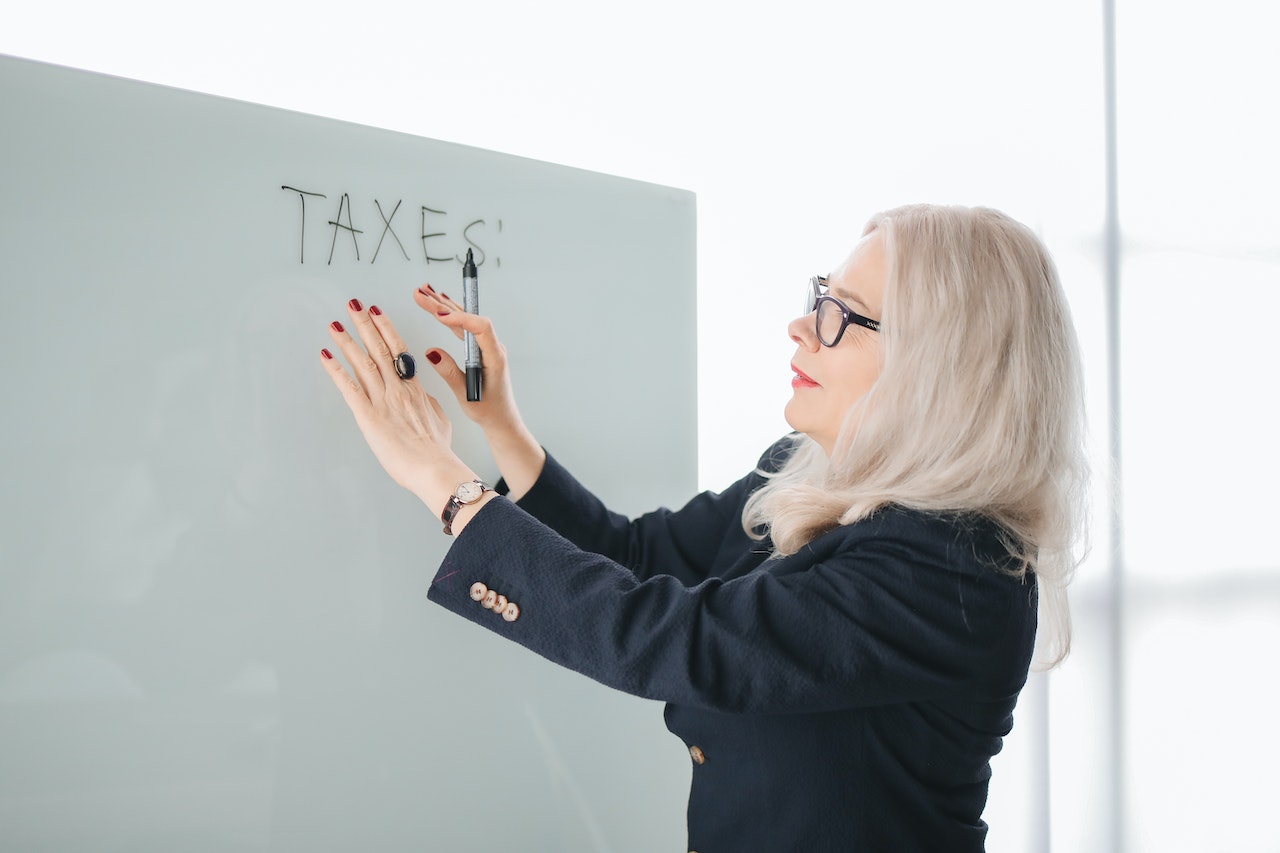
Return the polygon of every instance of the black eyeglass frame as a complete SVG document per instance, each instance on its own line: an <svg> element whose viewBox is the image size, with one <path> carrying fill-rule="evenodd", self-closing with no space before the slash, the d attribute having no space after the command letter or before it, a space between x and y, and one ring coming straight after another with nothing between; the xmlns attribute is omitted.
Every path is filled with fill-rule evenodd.
<svg viewBox="0 0 1280 853"><path fill-rule="evenodd" d="M808 313L815 313L815 333L820 343L828 347L834 347L840 342L848 326L852 324L877 332L880 330L880 322L853 311L839 300L824 293L824 289L828 287L826 276L814 275L810 280L811 293L809 299ZM822 338L819 316L820 304L827 301L838 307L842 315L842 322L840 328L833 341L829 342Z"/></svg>

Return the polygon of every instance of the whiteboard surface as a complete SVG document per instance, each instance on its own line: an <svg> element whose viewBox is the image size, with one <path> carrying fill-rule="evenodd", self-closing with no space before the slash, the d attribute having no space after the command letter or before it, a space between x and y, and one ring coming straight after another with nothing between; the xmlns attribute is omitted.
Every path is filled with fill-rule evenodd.
<svg viewBox="0 0 1280 853"><path fill-rule="evenodd" d="M360 126L0 56L0 270L8 313L0 449L5 482L0 518L0 849L29 851L682 850L690 763L679 741L665 732L659 706L588 682L427 603L425 589L448 544L434 515L383 475L316 357L349 297L380 305L419 355L429 346L461 347L412 304L411 291L424 280L447 292L461 285L460 256L476 248L484 313L492 315L512 357L518 398L533 432L613 508L629 513L683 502L695 490L695 198L686 192ZM426 382L454 419L458 454L489 478L497 476L482 441L422 359Z"/></svg>

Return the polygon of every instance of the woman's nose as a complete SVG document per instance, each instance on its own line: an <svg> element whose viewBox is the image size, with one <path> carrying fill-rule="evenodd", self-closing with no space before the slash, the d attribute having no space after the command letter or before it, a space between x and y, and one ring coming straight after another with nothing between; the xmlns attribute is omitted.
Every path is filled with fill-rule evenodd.
<svg viewBox="0 0 1280 853"><path fill-rule="evenodd" d="M810 351L816 351L820 346L816 333L812 313L793 319L788 326L788 332L792 340L801 347Z"/></svg>

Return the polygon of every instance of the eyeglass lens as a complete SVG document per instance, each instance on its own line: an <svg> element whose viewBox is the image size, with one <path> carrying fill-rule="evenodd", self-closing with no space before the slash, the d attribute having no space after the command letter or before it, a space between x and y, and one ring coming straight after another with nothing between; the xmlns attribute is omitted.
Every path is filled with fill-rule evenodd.
<svg viewBox="0 0 1280 853"><path fill-rule="evenodd" d="M818 336L821 342L828 346L834 346L844 323L844 316L838 305L831 301L822 301L817 307L816 327Z"/></svg>

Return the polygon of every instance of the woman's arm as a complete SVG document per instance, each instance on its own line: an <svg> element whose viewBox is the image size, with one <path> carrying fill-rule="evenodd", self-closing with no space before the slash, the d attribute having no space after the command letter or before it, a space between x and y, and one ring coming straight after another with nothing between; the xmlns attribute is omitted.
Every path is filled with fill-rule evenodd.
<svg viewBox="0 0 1280 853"><path fill-rule="evenodd" d="M813 712L916 700L982 701L1015 696L1025 680L1035 632L1035 588L982 564L983 557L998 555L999 542L969 538L962 527L917 514L894 511L824 535L798 554L771 562L731 581L714 578L689 588L667 573L641 580L614 561L579 549L507 501L496 500L482 510L449 551L429 591L429 599L560 664L629 694L704 708L739 713ZM478 584L515 605L513 621L495 614L471 596Z"/></svg>
<svg viewBox="0 0 1280 853"><path fill-rule="evenodd" d="M610 510L551 455L547 455L539 478L517 503L519 507L584 551L599 554L633 572L641 580L659 573L675 576L682 584L691 586L706 579L723 548L740 552L752 546L741 526L741 510L749 490L763 481L757 475L748 476L721 493L706 492L694 497L679 510L659 509L633 520Z"/></svg>
<svg viewBox="0 0 1280 853"><path fill-rule="evenodd" d="M463 413L481 427L503 478L500 486L510 499L583 549L607 556L643 577L662 570L691 585L705 579L725 537L737 534L745 548L746 540L740 529L740 515L747 491L764 481L747 477L720 495L708 493L696 497L680 511L660 510L633 521L610 511L560 465L549 464L546 452L524 423L515 402L507 350L498 338L490 318L466 313L456 303L427 284L414 293L415 302L461 339L464 331L473 333L483 356L485 390L482 401L467 401L465 374L448 351L429 349L425 355L453 393ZM788 455L790 443L780 442L760 462L775 467Z"/></svg>
<svg viewBox="0 0 1280 853"><path fill-rule="evenodd" d="M465 376L451 357L434 348L426 354L457 397L464 411L484 429L491 442L510 495L519 499L540 484L546 521L578 532L584 547L602 550L635 567L661 563L692 583L706 575L714 550L708 552L707 527L713 516L735 525L722 508L732 503L706 497L694 501L703 511L682 514L697 520L694 540L682 537L661 521L668 513L657 513L639 536L626 519L610 512L557 466L558 477L544 476L548 457L524 425L514 402L505 352L488 318L455 311L451 303L420 290L415 297L423 307L436 308L437 318L458 333L472 330L485 353L486 392L483 401L466 402ZM400 378L394 357L408 348L388 317L374 305L366 309L355 299L347 305L349 331L342 323L332 323L329 333L351 367L351 374L325 349L321 361L345 399L372 451L395 481L418 496L437 517L441 513L458 484L476 478L474 473L451 449L452 428L437 400L427 394L418 378ZM495 496L489 491L476 503L464 506L451 522L455 535L463 530L477 511ZM679 561L671 558L678 553L686 558Z"/></svg>
<svg viewBox="0 0 1280 853"><path fill-rule="evenodd" d="M427 350L426 357L454 394L463 413L480 426L512 498L518 500L537 480L545 460L543 449L523 421L515 401L506 348L496 336L492 321L486 316L467 313L455 302L427 285L415 291L414 301L460 339L465 332L472 332L479 347L483 364L484 390L481 401L467 400L465 373L446 350L435 348Z"/></svg>

